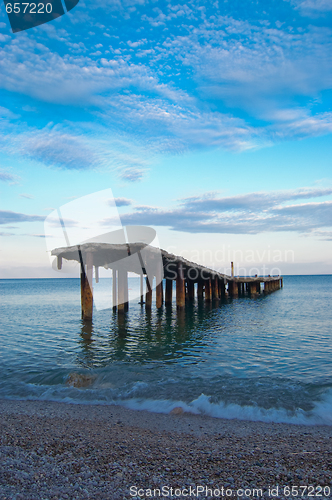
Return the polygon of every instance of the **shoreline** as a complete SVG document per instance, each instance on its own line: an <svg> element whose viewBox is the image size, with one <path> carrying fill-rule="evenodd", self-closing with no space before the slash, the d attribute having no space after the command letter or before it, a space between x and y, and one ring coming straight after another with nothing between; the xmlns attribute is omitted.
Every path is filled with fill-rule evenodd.
<svg viewBox="0 0 332 500"><path fill-rule="evenodd" d="M268 487L279 487L277 498L284 498L284 486L308 486L329 488L331 493L323 498L332 498L332 466L330 457L332 446L332 427L324 425L314 426L225 419L184 413L178 415L151 413L144 410L133 410L113 405L87 405L42 401L0 400L1 430L1 453L4 466L0 476L0 500L35 500L90 499L111 500L135 498L134 491L129 488L135 486L145 493L147 489L159 489L163 486L185 488L203 485L209 488L227 488L234 493L239 489L261 489L265 498L270 498ZM149 498L139 494L136 498ZM175 498L187 498L179 494ZM210 498L204 494L201 498Z"/></svg>

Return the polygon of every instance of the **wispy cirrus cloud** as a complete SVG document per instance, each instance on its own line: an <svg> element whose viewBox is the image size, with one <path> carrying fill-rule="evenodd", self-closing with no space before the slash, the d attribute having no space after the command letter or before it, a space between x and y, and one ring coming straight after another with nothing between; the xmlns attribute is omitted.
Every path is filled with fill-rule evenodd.
<svg viewBox="0 0 332 500"><path fill-rule="evenodd" d="M4 232L0 232L0 237L8 237L15 236L15 233Z"/></svg>
<svg viewBox="0 0 332 500"><path fill-rule="evenodd" d="M332 87L332 69L330 55L332 51L332 30L327 26L293 26L260 18L247 20L220 11L215 4L193 1L187 4L160 3L137 1L130 2L110 0L105 5L104 16L125 15L140 21L140 29L134 29L135 22L127 26L128 30L124 34L121 23L111 31L97 20L99 5L88 7L89 23L106 36L96 44L95 31L88 31L83 41L78 39L78 34L52 24L42 27L35 39L26 33L19 39L13 39L0 48L0 87L8 91L25 95L38 103L48 103L84 111L85 123L98 122L101 134L110 137L121 133L127 145L120 150L114 146L103 148L88 129L83 131L75 119L66 121L67 130L49 136L41 129L37 137L27 137L22 150L26 156L49 165L80 170L108 164L118 169L119 177L130 182L140 180L154 155L166 152L179 153L198 148L220 147L238 151L260 147L287 139L296 139L332 133L332 113L323 105L324 95ZM298 0L296 6L312 5L323 11L328 5L325 0Z"/></svg>
<svg viewBox="0 0 332 500"><path fill-rule="evenodd" d="M172 209L164 209L160 207L140 206L134 207L135 211L120 216L123 224L137 224L169 227L173 230L194 233L221 233L244 234L256 234L269 231L295 231L303 234L317 231L332 226L332 200L312 201L317 199L332 197L332 188L319 189L315 188L302 188L302 189L283 191L250 193L243 195L227 197L219 197L213 193L208 193L202 196L192 197L179 200L179 206ZM300 203L301 200L313 200L305 202Z"/></svg>
<svg viewBox="0 0 332 500"><path fill-rule="evenodd" d="M120 173L119 177L123 180L131 182L136 182L142 179L144 174L144 170L139 168L126 168Z"/></svg>
<svg viewBox="0 0 332 500"><path fill-rule="evenodd" d="M309 14L313 12L317 13L318 12L322 13L330 11L332 11L332 5L330 1L331 0L287 0L285 1L290 1L292 5L293 5L303 13L305 14Z"/></svg>
<svg viewBox="0 0 332 500"><path fill-rule="evenodd" d="M24 222L35 222L44 221L45 217L40 216L36 215L30 215L17 212L0 210L0 224L6 224Z"/></svg>
<svg viewBox="0 0 332 500"><path fill-rule="evenodd" d="M83 138L67 133L59 132L55 130L38 131L37 134L27 134L21 138L21 154L29 158L40 162L46 165L69 169L82 170L89 168L93 168L98 162L98 155L86 143Z"/></svg>
<svg viewBox="0 0 332 500"><path fill-rule="evenodd" d="M26 193L23 193L19 195L21 198L29 199L33 199L35 197L31 195Z"/></svg>
<svg viewBox="0 0 332 500"><path fill-rule="evenodd" d="M122 179L131 182L138 182L149 168L149 163L154 151L144 154L144 148L136 140L130 140L122 134L114 132L110 138L107 130L99 127L95 129L93 125L76 126L74 131L68 126L55 126L51 124L42 129L31 128L23 131L21 127L12 129L2 136L2 150L12 155L17 155L42 164L49 167L71 170L105 170L113 171ZM8 173L4 173L0 180L9 181Z"/></svg>
<svg viewBox="0 0 332 500"><path fill-rule="evenodd" d="M0 170L0 181L5 182L7 182L11 184L17 184L18 182L19 177L8 172L3 170Z"/></svg>

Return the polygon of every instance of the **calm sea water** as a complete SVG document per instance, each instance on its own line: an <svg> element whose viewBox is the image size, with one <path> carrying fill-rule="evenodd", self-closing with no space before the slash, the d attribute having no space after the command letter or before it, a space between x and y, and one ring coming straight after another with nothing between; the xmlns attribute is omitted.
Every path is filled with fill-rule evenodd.
<svg viewBox="0 0 332 500"><path fill-rule="evenodd" d="M175 307L146 313L136 299L131 302L129 313L121 319L109 309L95 312L92 326L83 324L80 318L80 283L75 279L15 280L0 280L1 349L0 354L0 398L49 400L76 403L120 404L128 407L160 412L168 412L177 405L189 411L220 417L267 421L332 425L332 276L290 276L284 278L284 288L265 297L230 300L216 307L197 303L187 307L183 314L177 314ZM91 386L81 389L68 386L66 382L70 373L89 374L94 378ZM111 280L103 279L100 286L105 292L111 291ZM138 280L132 278L129 285L134 291L138 286Z"/></svg>

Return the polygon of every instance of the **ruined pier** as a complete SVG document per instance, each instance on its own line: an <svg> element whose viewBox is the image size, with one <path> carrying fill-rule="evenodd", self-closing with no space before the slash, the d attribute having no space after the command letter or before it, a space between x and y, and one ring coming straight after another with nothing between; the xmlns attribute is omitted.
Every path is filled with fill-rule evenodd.
<svg viewBox="0 0 332 500"><path fill-rule="evenodd" d="M256 297L262 294L268 294L283 287L283 280L282 276L254 277L234 277L232 268L231 277L157 248L141 243L119 244L95 243L84 244L54 249L51 254L57 258L57 268L61 269L63 259L77 261L80 265L82 319L91 320L93 312L93 274L98 284L99 278L99 268L103 267L112 271L112 308L122 315L129 309L128 288L128 273L134 273L140 276L140 302L147 310L152 308L152 289L156 290L155 296L156 308L160 309L163 305L170 306L173 302L174 282L175 280L176 305L178 309L183 309L187 303L196 299L207 302L216 301L228 298L236 298L245 296Z"/></svg>

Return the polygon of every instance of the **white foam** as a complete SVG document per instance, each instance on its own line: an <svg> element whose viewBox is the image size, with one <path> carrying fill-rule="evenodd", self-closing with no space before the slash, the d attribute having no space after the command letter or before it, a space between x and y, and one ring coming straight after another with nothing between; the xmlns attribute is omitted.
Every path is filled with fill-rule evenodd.
<svg viewBox="0 0 332 500"><path fill-rule="evenodd" d="M332 425L332 389L327 390L321 399L315 403L311 411L306 411L301 408L291 411L281 408L272 408L266 409L262 407L251 405L227 404L223 402L215 403L211 402L211 396L202 394L196 399L188 403L180 400L143 398L135 397L136 392L147 387L145 382L137 381L131 389L119 396L118 392L111 388L100 389L86 388L82 389L65 387L61 385L49 387L42 387L29 384L29 395L24 395L3 394L2 397L12 399L55 401L73 404L90 404L119 405L132 409L149 411L155 413L168 413L176 407L181 407L186 412L219 418L294 424L315 425Z"/></svg>
<svg viewBox="0 0 332 500"><path fill-rule="evenodd" d="M196 414L206 415L218 418L246 420L267 422L284 423L311 425L332 425L332 390L329 390L321 402L317 402L311 411L307 412L300 408L292 412L283 408L272 408L266 409L261 407L248 405L242 406L237 404L213 403L210 402L210 397L202 394L198 398L187 404L179 400L157 400L147 399L143 400L133 399L122 401L120 404L132 409L145 410L158 413L169 413L174 407L182 407L184 411Z"/></svg>

